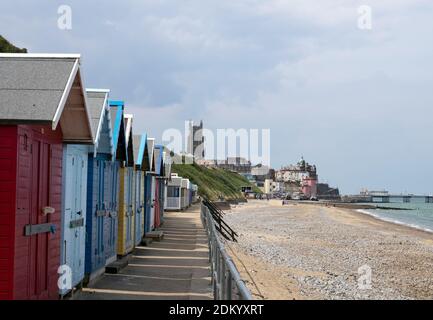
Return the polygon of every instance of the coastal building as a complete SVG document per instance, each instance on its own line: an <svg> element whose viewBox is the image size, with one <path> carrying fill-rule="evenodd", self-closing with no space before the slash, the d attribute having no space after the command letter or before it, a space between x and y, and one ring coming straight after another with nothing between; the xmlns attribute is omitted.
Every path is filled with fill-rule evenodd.
<svg viewBox="0 0 433 320"><path fill-rule="evenodd" d="M241 173L240 175L247 179L250 183L255 185L256 184L256 180L254 176L250 173Z"/></svg>
<svg viewBox="0 0 433 320"><path fill-rule="evenodd" d="M330 187L329 184L325 183L317 183L317 197L318 199L329 200L339 200L341 199L340 195L339 190L338 188Z"/></svg>
<svg viewBox="0 0 433 320"><path fill-rule="evenodd" d="M217 160L207 159L197 159L195 162L199 165L201 165L207 167L216 167L217 165Z"/></svg>
<svg viewBox="0 0 433 320"><path fill-rule="evenodd" d="M203 126L203 121L200 121L199 125L194 125L194 121L190 120L188 124L189 128L187 144L187 153L194 156L195 161L202 159L204 159L205 155L204 145Z"/></svg>
<svg viewBox="0 0 433 320"><path fill-rule="evenodd" d="M275 182L283 182L284 184L285 191L290 194L300 194L304 197L309 198L315 198L317 195L317 181L318 179L316 167L317 166L307 163L302 156L300 160L297 164L283 167L279 170L275 171Z"/></svg>
<svg viewBox="0 0 433 320"><path fill-rule="evenodd" d="M81 72L80 55L43 55L21 54L0 54L0 88L0 104L2 112L0 114L0 236L0 299L57 299L59 295L58 279L59 275L62 229L62 200L64 196L62 163L64 155L63 148L65 144L93 144L93 138ZM81 173L77 178L81 180Z"/></svg>
<svg viewBox="0 0 433 320"><path fill-rule="evenodd" d="M113 232L105 227L107 223L117 225L117 209L116 205L118 193L117 178L118 174L119 160L123 161L126 154L125 150L119 150L116 154L116 149L118 142L113 140L114 135L118 136L116 129L116 114L112 116L110 108L108 104L109 90L99 89L88 89L86 93L92 122L92 129L94 137L94 145L88 151L88 158L86 208L86 228L85 273L87 277L86 281L91 281L104 272L106 262L105 243L116 241L117 233Z"/></svg>
<svg viewBox="0 0 433 320"><path fill-rule="evenodd" d="M268 179L273 179L274 174L274 170L267 166L261 164L257 164L257 165L251 167L251 176L253 177L255 185L260 188L263 188L263 192L265 189L265 180Z"/></svg>
<svg viewBox="0 0 433 320"><path fill-rule="evenodd" d="M267 194L278 193L283 192L285 191L284 182L281 182L275 181L271 179L265 179L264 188L264 193Z"/></svg>
<svg viewBox="0 0 433 320"><path fill-rule="evenodd" d="M240 174L251 174L251 162L248 160L242 157L227 157L227 159L223 160L207 160L203 162L198 163L204 165L207 167L212 167L219 168L236 172Z"/></svg>

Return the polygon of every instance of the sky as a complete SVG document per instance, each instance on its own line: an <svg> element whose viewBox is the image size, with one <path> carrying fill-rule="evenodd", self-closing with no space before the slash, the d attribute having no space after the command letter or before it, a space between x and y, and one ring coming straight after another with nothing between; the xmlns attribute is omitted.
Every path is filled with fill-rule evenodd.
<svg viewBox="0 0 433 320"><path fill-rule="evenodd" d="M185 119L203 120L205 127L214 130L221 128L270 129L270 160L274 169L297 161L302 155L309 162L317 165L320 180L340 188L341 193L357 193L363 188L426 194L433 194L433 80L433 1L429 0L211 0L180 0L28 1L0 1L0 34L19 47L26 47L31 53L81 53L85 87L111 89L111 98L125 100L127 112L134 114L134 132L146 132L160 141L164 130L175 127L183 132ZM59 5L71 6L71 30L58 29ZM371 6L371 29L363 29L358 26L360 5Z"/></svg>

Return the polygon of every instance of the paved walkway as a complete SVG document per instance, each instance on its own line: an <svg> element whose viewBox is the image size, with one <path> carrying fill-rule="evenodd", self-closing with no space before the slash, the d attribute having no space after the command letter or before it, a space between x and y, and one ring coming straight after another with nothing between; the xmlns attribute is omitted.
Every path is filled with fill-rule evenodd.
<svg viewBox="0 0 433 320"><path fill-rule="evenodd" d="M184 212L169 212L164 214L164 223L161 229L164 233L164 238L161 242L153 241L148 247L142 246L136 247L127 266L117 274L105 274L90 287L84 288L80 294L76 295L76 299L180 299L184 300L195 299L212 299L211 287L210 285L207 237L200 220L200 205L195 205Z"/></svg>

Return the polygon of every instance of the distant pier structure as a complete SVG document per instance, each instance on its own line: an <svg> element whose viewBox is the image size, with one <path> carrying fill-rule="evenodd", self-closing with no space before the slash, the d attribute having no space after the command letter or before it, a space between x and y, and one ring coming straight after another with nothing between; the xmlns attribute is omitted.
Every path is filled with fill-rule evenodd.
<svg viewBox="0 0 433 320"><path fill-rule="evenodd" d="M387 203L433 203L433 195L426 195L404 194L392 194L386 191L370 191L364 190L358 195L346 196L343 200L348 202Z"/></svg>

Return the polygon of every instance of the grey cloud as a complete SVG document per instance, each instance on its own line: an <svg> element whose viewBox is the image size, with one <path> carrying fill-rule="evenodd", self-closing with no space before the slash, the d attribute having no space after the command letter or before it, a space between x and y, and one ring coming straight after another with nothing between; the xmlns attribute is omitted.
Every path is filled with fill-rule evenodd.
<svg viewBox="0 0 433 320"><path fill-rule="evenodd" d="M297 160L302 153L309 161L317 163L320 177L342 188L342 192L358 192L361 187L387 188L394 191L432 192L433 170L426 169L433 160L430 132L433 124L432 60L433 4L426 0L385 0L373 3L373 31L363 32L356 28L356 9L363 1L307 0L171 1L166 0L88 1L39 1L30 5L28 1L0 2L0 24L3 35L18 45L28 47L31 52L82 52L86 86L111 88L113 98L124 99L136 115L135 128L159 138L164 130L173 126L183 130L184 119L203 119L209 128L271 128L271 162L276 167ZM58 4L70 4L73 10L73 31L60 31L56 27Z"/></svg>

